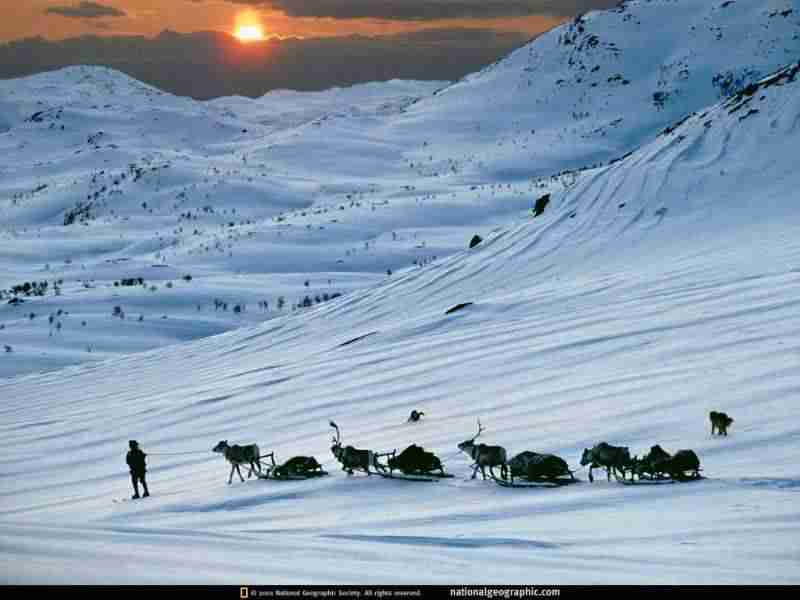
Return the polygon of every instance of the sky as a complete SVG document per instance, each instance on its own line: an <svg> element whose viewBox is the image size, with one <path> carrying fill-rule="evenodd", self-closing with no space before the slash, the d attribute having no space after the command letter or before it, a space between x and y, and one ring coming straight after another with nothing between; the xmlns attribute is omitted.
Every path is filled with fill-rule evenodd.
<svg viewBox="0 0 800 600"><path fill-rule="evenodd" d="M619 0L97 0L0 0L0 78L18 77L73 64L100 64L117 68L151 83L169 82L177 63L203 63L216 71L236 61L234 44L243 44L235 38L225 40L243 25L258 25L267 39L260 47L242 50L247 60L233 67L238 71L246 70L251 77L237 86L214 84L201 87L175 83L167 91L204 98L233 92L258 96L277 84L294 89L325 89L333 81L341 85L381 78L456 79L499 58L539 34L580 13L617 4ZM301 54L309 61L320 60L340 73L340 77L320 77L317 68L305 76L297 63ZM293 64L291 77L279 73L287 61ZM224 47L225 63L208 56L220 54L219 47ZM164 32L168 32L170 43L164 44ZM176 42L183 54L175 54ZM259 85L259 75L265 75L263 84ZM324 46L324 57L316 53ZM271 60L278 53L283 60ZM210 53L209 44L217 48Z"/></svg>

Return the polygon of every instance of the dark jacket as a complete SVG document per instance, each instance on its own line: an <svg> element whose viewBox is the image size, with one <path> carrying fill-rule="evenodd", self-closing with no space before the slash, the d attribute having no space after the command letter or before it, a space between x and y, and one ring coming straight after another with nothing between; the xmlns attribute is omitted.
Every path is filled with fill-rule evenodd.
<svg viewBox="0 0 800 600"><path fill-rule="evenodd" d="M146 470L145 460L146 454L137 448L127 453L126 461L132 473L144 473Z"/></svg>

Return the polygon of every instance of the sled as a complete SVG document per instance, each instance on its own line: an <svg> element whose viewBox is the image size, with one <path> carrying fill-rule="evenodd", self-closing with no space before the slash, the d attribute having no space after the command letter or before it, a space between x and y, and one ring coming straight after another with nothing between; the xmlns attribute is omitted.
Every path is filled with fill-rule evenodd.
<svg viewBox="0 0 800 600"><path fill-rule="evenodd" d="M703 476L698 474L699 475L681 476L676 478L668 477L640 477L635 480L618 480L618 482L624 485L635 486L660 485L680 483L694 482L707 479Z"/></svg>
<svg viewBox="0 0 800 600"><path fill-rule="evenodd" d="M494 482L503 487L514 488L556 488L577 483L581 480L574 478L561 477L551 478L530 479L522 477L515 477L513 481L509 479L504 479L491 476L491 478Z"/></svg>
<svg viewBox="0 0 800 600"><path fill-rule="evenodd" d="M443 474L406 474L400 471L388 472L378 471L374 473L381 477L389 479L412 481L433 482L448 478L454 477L453 475L448 473Z"/></svg>
<svg viewBox="0 0 800 600"><path fill-rule="evenodd" d="M512 458L506 465L507 469L507 475L498 479L490 469L491 478L499 485L506 487L514 487L521 488L528 487L537 488L560 487L574 483L578 481L574 476L573 472L565 461L556 455L525 451Z"/></svg>
<svg viewBox="0 0 800 600"><path fill-rule="evenodd" d="M301 481L329 475L328 471L319 470L303 474L294 474L284 475L276 474L272 468L258 475L259 479L267 480L286 481Z"/></svg>
<svg viewBox="0 0 800 600"><path fill-rule="evenodd" d="M265 471L257 475L259 479L285 481L299 481L321 477L328 474L321 466L314 457L297 456L292 458L280 465L277 464L274 457L274 453L270 453L259 458L270 458L272 464L267 467Z"/></svg>
<svg viewBox="0 0 800 600"><path fill-rule="evenodd" d="M384 478L411 481L432 482L454 477L453 475L439 470L439 469L427 471L417 469L412 471L404 471L398 468L394 470L388 466L388 461L397 458L397 450L394 451L380 454L374 454L373 459L374 473ZM387 464L383 464L379 459L387 456Z"/></svg>
<svg viewBox="0 0 800 600"><path fill-rule="evenodd" d="M631 482L622 481L623 483L649 485L669 483L698 481L702 479L700 461L694 451L687 449L680 450L673 455L667 452L659 445L654 445L646 455L641 459L634 457L631 466ZM638 476L638 482L632 481Z"/></svg>
<svg viewBox="0 0 800 600"><path fill-rule="evenodd" d="M677 481L670 478L639 478L641 479L631 480L625 479L621 480L617 480L618 483L629 486L653 486L673 484Z"/></svg>

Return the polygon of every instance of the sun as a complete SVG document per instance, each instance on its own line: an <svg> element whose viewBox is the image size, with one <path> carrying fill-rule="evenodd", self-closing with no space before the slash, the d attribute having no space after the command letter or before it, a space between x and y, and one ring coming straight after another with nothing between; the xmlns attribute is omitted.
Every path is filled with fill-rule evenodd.
<svg viewBox="0 0 800 600"><path fill-rule="evenodd" d="M260 25L251 24L247 25L238 25L234 36L242 42L250 42L261 41L265 39L263 28Z"/></svg>

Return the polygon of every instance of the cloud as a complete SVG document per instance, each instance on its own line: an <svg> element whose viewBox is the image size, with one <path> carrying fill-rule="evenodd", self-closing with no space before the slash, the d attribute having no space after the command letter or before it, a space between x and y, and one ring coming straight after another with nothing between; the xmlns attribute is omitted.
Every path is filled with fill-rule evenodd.
<svg viewBox="0 0 800 600"><path fill-rule="evenodd" d="M619 4L619 0L226 0L232 3L271 8L292 17L305 17L347 19L372 19L414 21L427 21L464 18L480 19L540 15L568 17L594 9L609 8Z"/></svg>
<svg viewBox="0 0 800 600"><path fill-rule="evenodd" d="M45 10L45 14L53 14L64 17L83 18L120 17L126 16L125 12L110 6L101 5L97 3L84 1L77 5L69 6L60 6L50 7Z"/></svg>
<svg viewBox="0 0 800 600"><path fill-rule="evenodd" d="M279 39L244 46L228 33L200 32L188 34L165 32L154 38L135 36L86 36L58 41L32 38L0 44L0 78L15 78L72 65L91 64L111 67L171 93L202 99L239 94L256 97L274 89L317 90L365 82L395 79L440 80L456 80L497 60L527 42L529 35L480 29L457 29L449 28L375 37L357 36L327 38Z"/></svg>
<svg viewBox="0 0 800 600"><path fill-rule="evenodd" d="M93 19L87 23L87 27L97 30L106 31L112 31L112 26L108 23L97 19Z"/></svg>

